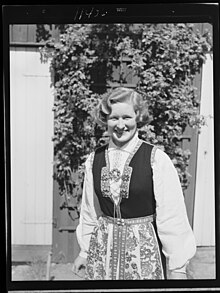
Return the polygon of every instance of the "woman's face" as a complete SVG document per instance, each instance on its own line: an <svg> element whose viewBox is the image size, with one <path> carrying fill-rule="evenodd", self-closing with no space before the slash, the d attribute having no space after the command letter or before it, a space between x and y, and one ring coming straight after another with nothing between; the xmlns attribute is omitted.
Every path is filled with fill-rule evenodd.
<svg viewBox="0 0 220 293"><path fill-rule="evenodd" d="M119 147L121 147L132 139L137 129L136 117L136 113L135 112L132 104L124 102L114 104L111 106L112 110L111 112L108 116L107 123L108 128L108 132L114 143Z"/></svg>

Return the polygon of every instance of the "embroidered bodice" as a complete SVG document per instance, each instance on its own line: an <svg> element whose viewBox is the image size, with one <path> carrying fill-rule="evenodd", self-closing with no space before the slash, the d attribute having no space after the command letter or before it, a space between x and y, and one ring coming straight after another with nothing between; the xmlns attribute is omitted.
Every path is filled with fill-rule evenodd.
<svg viewBox="0 0 220 293"><path fill-rule="evenodd" d="M119 169L115 168L114 161L111 168L110 161L108 155L108 150L107 146L102 147L96 151L93 163L93 168L94 188L96 193L103 213L108 216L120 218L131 218L142 217L154 214L155 212L155 200L153 190L153 182L151 164L151 155L154 148L153 146L138 139L130 152L122 153L125 158L122 166L118 166ZM115 174L112 172L119 172Z"/></svg>

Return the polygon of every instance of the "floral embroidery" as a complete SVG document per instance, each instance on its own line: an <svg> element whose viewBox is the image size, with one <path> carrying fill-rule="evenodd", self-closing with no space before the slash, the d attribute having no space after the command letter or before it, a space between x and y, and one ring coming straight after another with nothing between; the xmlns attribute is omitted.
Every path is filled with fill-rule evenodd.
<svg viewBox="0 0 220 293"><path fill-rule="evenodd" d="M158 243L153 232L153 226L149 223L143 223L145 224L140 224L136 226L138 228L133 228L133 225L127 229L126 249L125 262L126 260L125 267L125 279L133 279L131 280L140 279L163 279L163 274L158 245ZM138 233L139 237L135 236L133 229L137 229Z"/></svg>
<svg viewBox="0 0 220 293"><path fill-rule="evenodd" d="M130 179L130 178L129 174L125 174L122 176L122 180L125 182L129 181Z"/></svg>
<svg viewBox="0 0 220 293"><path fill-rule="evenodd" d="M132 167L128 166L125 166L124 171L124 175L123 173L122 180L120 194L122 198L128 198L129 194L129 188L130 182L132 171Z"/></svg>
<svg viewBox="0 0 220 293"><path fill-rule="evenodd" d="M133 277L132 273L128 272L126 272L125 275L125 280L132 280L133 278Z"/></svg>
<svg viewBox="0 0 220 293"><path fill-rule="evenodd" d="M134 270L137 269L137 264L135 263L131 263L131 266Z"/></svg>
<svg viewBox="0 0 220 293"><path fill-rule="evenodd" d="M141 224L132 224L127 226L126 233L125 248L124 255L123 274L120 274L121 278L127 280L133 280L162 279L164 278L160 255L159 247L153 225L148 222ZM103 280L112 278L113 252L113 243L108 243L109 239L113 239L109 237L108 229L109 225L102 217L99 220L98 227L95 228L91 238L87 261L86 275L86 279L91 280ZM109 267L106 269L107 259L109 262Z"/></svg>
<svg viewBox="0 0 220 293"><path fill-rule="evenodd" d="M110 180L114 180L114 181L118 182L122 176L121 175L120 170L119 170L116 168L112 169L109 173L109 176Z"/></svg>
<svg viewBox="0 0 220 293"><path fill-rule="evenodd" d="M151 152L150 163L151 163L151 167L153 167L154 160L155 158L155 154L158 148L157 146L154 146Z"/></svg>
<svg viewBox="0 0 220 293"><path fill-rule="evenodd" d="M134 247L137 247L138 243L137 244L137 239L134 235L133 237L129 237L127 240L127 247L128 251L132 251L136 248Z"/></svg>
<svg viewBox="0 0 220 293"><path fill-rule="evenodd" d="M107 227L104 223L104 222L100 221L100 225L94 229L93 233L90 240L90 244L89 251L87 259L87 263L86 270L85 279L90 280L101 280L105 279L106 273L105 263L106 259L107 248L108 234Z"/></svg>
<svg viewBox="0 0 220 293"><path fill-rule="evenodd" d="M139 141L134 149L127 159L123 170L122 175L120 173L120 179L118 174L116 174L117 180L122 180L120 187L120 197L123 198L128 198L129 194L129 187L132 171L132 167L129 166L131 160L134 155L135 154L142 143L142 141ZM106 166L102 167L101 174L101 189L103 196L103 197L107 197L112 198L112 195L110 189L110 180L113 175L115 175L115 170L110 171L110 165L108 155L108 151L106 147L105 152L105 156Z"/></svg>
<svg viewBox="0 0 220 293"><path fill-rule="evenodd" d="M140 251L141 265L142 275L145 275L144 279L163 279L163 273L162 266L160 258L160 254L158 245L156 237L153 231L153 227L150 222L149 224L141 225L139 228L140 242Z"/></svg>
<svg viewBox="0 0 220 293"><path fill-rule="evenodd" d="M109 182L109 173L107 167L103 167L101 173L101 187L102 193L104 197L111 197L111 194Z"/></svg>
<svg viewBox="0 0 220 293"><path fill-rule="evenodd" d="M106 167L103 167L102 169L101 178L104 183L106 181L109 180L109 173Z"/></svg>
<svg viewBox="0 0 220 293"><path fill-rule="evenodd" d="M138 258L139 242L139 241L137 237L135 237L134 231L132 226L129 226L127 230L126 247L126 255L125 260L126 260L124 277L125 277L126 280L139 280L142 278L138 269L138 262L141 260Z"/></svg>

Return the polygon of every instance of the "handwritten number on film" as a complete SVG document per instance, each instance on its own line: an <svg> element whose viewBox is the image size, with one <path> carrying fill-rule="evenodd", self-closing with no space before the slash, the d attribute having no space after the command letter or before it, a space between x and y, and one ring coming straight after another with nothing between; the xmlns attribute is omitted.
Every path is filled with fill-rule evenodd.
<svg viewBox="0 0 220 293"><path fill-rule="evenodd" d="M84 8L77 9L76 13L75 14L74 20L77 21L75 20L88 19L95 18L99 16L104 17L107 13L107 11L103 10L101 10L97 9L93 7L90 9L82 9Z"/></svg>

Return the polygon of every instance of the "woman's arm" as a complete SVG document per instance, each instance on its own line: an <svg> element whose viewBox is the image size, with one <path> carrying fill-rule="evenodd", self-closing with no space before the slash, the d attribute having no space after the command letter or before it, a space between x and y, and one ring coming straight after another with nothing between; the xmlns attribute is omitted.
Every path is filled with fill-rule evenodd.
<svg viewBox="0 0 220 293"><path fill-rule="evenodd" d="M186 267L190 259L194 256L196 249L195 239L187 216L183 193L177 172L171 160L164 152L157 148L152 165L153 171L154 191L156 202L156 219L158 234L162 244L162 249L167 261L167 267L169 271L169 276L173 279L177 278L186 279Z"/></svg>
<svg viewBox="0 0 220 293"><path fill-rule="evenodd" d="M79 255L74 262L73 271L77 273L81 267L85 266L86 262L87 254L89 247L91 235L94 229L98 222L98 218L101 214L101 211L97 197L94 191L93 180L92 168L93 160L94 153L91 153L85 163L85 173L83 187L82 199L80 211L80 215L79 224L76 230L77 239L80 247L80 251Z"/></svg>

